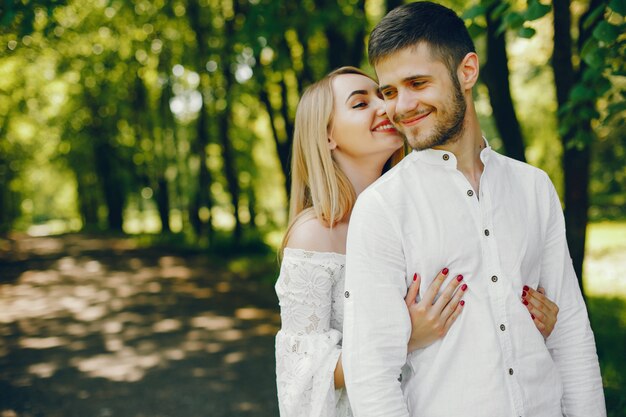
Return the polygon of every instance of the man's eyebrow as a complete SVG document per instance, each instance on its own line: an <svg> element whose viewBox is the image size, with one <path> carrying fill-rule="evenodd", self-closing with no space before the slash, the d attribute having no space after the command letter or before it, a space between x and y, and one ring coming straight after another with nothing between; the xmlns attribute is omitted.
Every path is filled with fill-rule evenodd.
<svg viewBox="0 0 626 417"><path fill-rule="evenodd" d="M365 90L355 90L350 93L346 100L346 103L352 96L357 95L366 95L369 93Z"/></svg>
<svg viewBox="0 0 626 417"><path fill-rule="evenodd" d="M416 74L403 78L400 83L405 83L416 80L417 79L428 78L432 78L428 75L422 74ZM383 85L377 89L381 92L392 87L391 85Z"/></svg>

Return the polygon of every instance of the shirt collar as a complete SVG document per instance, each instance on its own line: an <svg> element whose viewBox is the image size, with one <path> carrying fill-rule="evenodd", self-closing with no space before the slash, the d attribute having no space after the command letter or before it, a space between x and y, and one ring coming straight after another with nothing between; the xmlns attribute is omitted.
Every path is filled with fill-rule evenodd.
<svg viewBox="0 0 626 417"><path fill-rule="evenodd" d="M456 169L457 165L457 160L455 155L450 151L435 149L426 149L421 151L412 151L413 157L414 159L418 159L430 164L444 166ZM480 158L485 166L488 162L492 149L484 135L483 139L485 143L485 148L481 151Z"/></svg>

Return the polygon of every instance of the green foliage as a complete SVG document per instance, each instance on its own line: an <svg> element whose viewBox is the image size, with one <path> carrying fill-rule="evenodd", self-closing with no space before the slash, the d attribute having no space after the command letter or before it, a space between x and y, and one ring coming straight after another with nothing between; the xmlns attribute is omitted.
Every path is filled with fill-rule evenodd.
<svg viewBox="0 0 626 417"><path fill-rule="evenodd" d="M581 123L590 120L597 121L600 127L615 117L623 117L623 107L616 103L623 103L625 89L619 86L618 78L626 75L626 63L623 58L626 51L626 21L625 16L617 12L613 7L620 9L619 2L606 2L590 12L584 21L582 27L586 30L591 30L592 35L585 40L580 53L580 57L585 65L581 67L582 74L581 81L572 89L568 102L559 112L562 122L560 129L560 135L566 135L574 131L574 140L569 142L567 146L580 147L589 144L592 139L587 135L579 134ZM602 112L596 110L597 104L602 101L612 103Z"/></svg>
<svg viewBox="0 0 626 417"><path fill-rule="evenodd" d="M159 209L169 210L165 220L172 226L172 231L198 242L210 242L208 227L215 229L214 243L219 247L235 227L235 212L244 227L244 240L255 234L275 243L286 220L286 177L289 171L289 152L296 106L302 89L336 65L363 65L366 30L372 23L363 0L249 1L178 0L164 1L85 0L35 0L2 3L0 26L0 170L0 232L61 219L71 228L108 229L121 217L125 231L160 231ZM598 153L619 173L620 153L610 154L620 136L609 131L622 128L625 108L620 78L624 76L624 1L610 0L586 16L584 24L593 34L579 56L586 67L582 83L572 90L570 101L562 112L560 131L576 130L581 118L593 119L602 131ZM485 28L485 13L504 22L500 29L533 42L544 34L540 23L550 11L549 2L534 0L524 2L480 0L464 12L472 35L479 38ZM534 114L523 108L524 130L546 149L551 149L552 122L549 118L550 98L540 97ZM538 68L535 75L519 75L515 93L550 89L549 81ZM604 179L595 188L603 198L618 194L615 188L623 183L621 173L608 182L598 169L596 174ZM555 165L554 159L540 151L534 161ZM496 133L485 110L484 124ZM233 146L229 157L224 144ZM458 8L462 2L447 2Z"/></svg>
<svg viewBox="0 0 626 417"><path fill-rule="evenodd" d="M607 411L607 416L616 417L626 415L626 398L623 394L626 390L626 381L624 377L626 370L626 358L623 353L623 347L626 342L626 301L619 298L589 298L588 305L592 327L594 331L603 380Z"/></svg>

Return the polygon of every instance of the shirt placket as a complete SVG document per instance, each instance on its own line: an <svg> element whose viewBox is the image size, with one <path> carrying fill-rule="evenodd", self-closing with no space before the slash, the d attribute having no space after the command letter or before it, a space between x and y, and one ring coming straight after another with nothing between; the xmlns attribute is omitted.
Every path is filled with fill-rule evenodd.
<svg viewBox="0 0 626 417"><path fill-rule="evenodd" d="M490 282L487 286L489 294L488 298L495 322L491 324L496 327L503 360L503 369L515 411L517 416L523 416L523 404L521 386L516 374L517 364L515 360L506 305L506 297L502 271L500 267L498 251L494 234L491 196L488 191L487 168L486 165L479 183L479 196L469 182L461 172L457 170L455 174L456 182L468 203L469 210L476 226L476 231L481 237L481 251L484 268L482 272Z"/></svg>
<svg viewBox="0 0 626 417"><path fill-rule="evenodd" d="M508 313L506 302L506 289L504 280L506 276L500 266L498 250L494 233L496 232L493 226L492 196L489 190L487 167L485 166L480 182L480 201L479 205L480 217L480 224L482 236L482 249L486 278L490 280L490 285L487 286L492 310L495 321L493 325L497 327L497 332L503 359L503 370L506 374L505 379L508 385L516 415L520 417L524 416L523 407L522 392L517 373L518 369L518 364L515 359L513 343L509 326Z"/></svg>

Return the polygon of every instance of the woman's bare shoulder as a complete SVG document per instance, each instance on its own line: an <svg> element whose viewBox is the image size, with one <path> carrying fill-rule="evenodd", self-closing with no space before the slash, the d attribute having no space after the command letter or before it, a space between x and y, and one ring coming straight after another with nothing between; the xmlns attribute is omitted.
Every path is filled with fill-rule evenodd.
<svg viewBox="0 0 626 417"><path fill-rule="evenodd" d="M333 234L336 232L328 227L315 216L309 218L303 219L295 224L292 228L286 247L296 249L300 249L309 251L324 252L332 252L338 250L334 246Z"/></svg>

